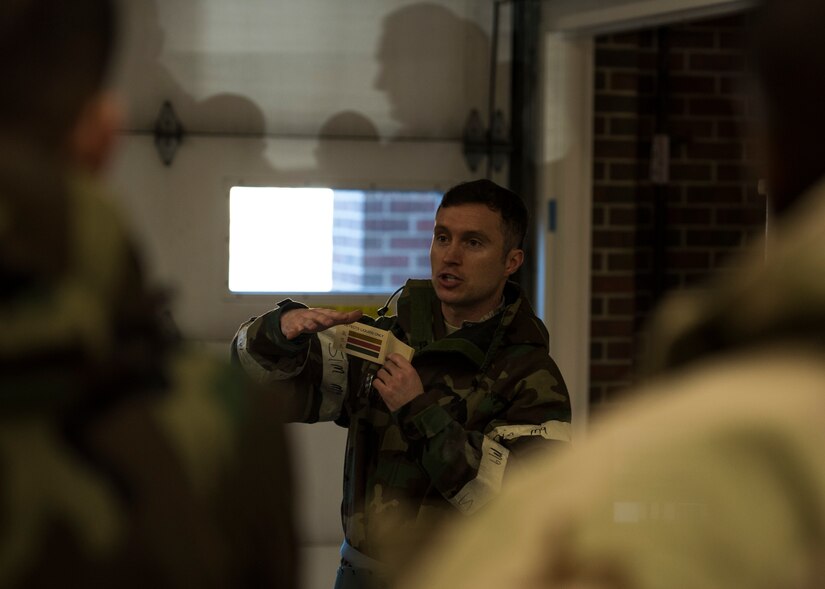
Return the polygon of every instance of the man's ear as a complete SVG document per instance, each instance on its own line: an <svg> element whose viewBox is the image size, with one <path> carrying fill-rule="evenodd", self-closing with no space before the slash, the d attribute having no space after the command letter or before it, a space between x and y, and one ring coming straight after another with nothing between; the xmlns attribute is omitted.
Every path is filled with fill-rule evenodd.
<svg viewBox="0 0 825 589"><path fill-rule="evenodd" d="M71 162L83 169L92 173L98 173L103 169L112 154L116 137L122 121L122 113L120 105L115 96L109 92L101 92L88 101L70 134L68 146L68 155Z"/></svg>
<svg viewBox="0 0 825 589"><path fill-rule="evenodd" d="M505 272L507 276L509 276L516 272L521 266L524 260L524 252L520 249L511 249L508 253L506 257Z"/></svg>

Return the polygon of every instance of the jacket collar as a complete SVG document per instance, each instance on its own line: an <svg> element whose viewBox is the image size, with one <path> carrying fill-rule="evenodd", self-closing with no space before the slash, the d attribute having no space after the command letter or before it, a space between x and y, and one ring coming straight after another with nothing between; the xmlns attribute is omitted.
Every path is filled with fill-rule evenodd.
<svg viewBox="0 0 825 589"><path fill-rule="evenodd" d="M536 317L517 284L509 281L505 286L503 308L491 318L482 322L467 324L453 334L446 337L440 303L429 280L409 280L398 300L398 325L403 331L418 357L427 356L433 353L446 352L461 354L479 368L483 368L491 361L502 346L514 344L547 345L547 332Z"/></svg>

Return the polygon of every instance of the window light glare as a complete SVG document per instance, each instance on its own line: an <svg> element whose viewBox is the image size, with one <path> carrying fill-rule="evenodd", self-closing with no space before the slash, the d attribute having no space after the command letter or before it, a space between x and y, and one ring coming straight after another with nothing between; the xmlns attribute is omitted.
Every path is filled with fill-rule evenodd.
<svg viewBox="0 0 825 589"><path fill-rule="evenodd" d="M327 188L236 187L230 189L229 290L235 292L330 292L333 286L332 249L334 192Z"/></svg>

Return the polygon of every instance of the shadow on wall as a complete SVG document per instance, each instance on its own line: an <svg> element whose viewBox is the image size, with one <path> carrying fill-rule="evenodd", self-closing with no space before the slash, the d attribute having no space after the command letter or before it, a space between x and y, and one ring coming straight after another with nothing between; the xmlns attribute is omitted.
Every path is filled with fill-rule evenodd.
<svg viewBox="0 0 825 589"><path fill-rule="evenodd" d="M490 38L475 21L461 17L446 7L433 3L410 4L386 15L381 22L381 35L374 52L379 68L372 86L385 94L392 120L397 124L397 129L379 128L367 113L349 109L334 114L319 126L316 169L279 168L278 162L267 162L261 171L283 182L317 181L330 176L324 172L328 165L332 173L346 165L346 154L340 164L335 149L322 143L354 139L382 143L382 147L391 148L394 142L414 140L460 140L469 112L474 108L487 120ZM199 101L163 63L167 35L162 27L157 0L134 2L121 0L124 39L119 64L118 84L127 101L129 114L126 132L145 132L153 129L161 104L169 99L181 119L185 130L191 132L239 135L247 138L262 137L261 153L265 147L263 139L269 130L278 128L277 121L268 121L259 105L245 96L231 91ZM199 15L195 5L180 4L175 10L189 10L188 22L196 21ZM496 104L505 104L507 91L506 84L501 83ZM508 66L498 65L498 80L508 80ZM278 85L280 72L270 71L273 83Z"/></svg>

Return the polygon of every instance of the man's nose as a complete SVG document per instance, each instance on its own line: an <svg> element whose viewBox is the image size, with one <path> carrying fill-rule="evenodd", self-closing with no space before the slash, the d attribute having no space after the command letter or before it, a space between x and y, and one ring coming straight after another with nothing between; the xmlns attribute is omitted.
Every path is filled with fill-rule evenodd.
<svg viewBox="0 0 825 589"><path fill-rule="evenodd" d="M459 264L461 261L461 253L460 244L456 242L452 242L446 247L444 251L443 258L444 262L448 264Z"/></svg>

